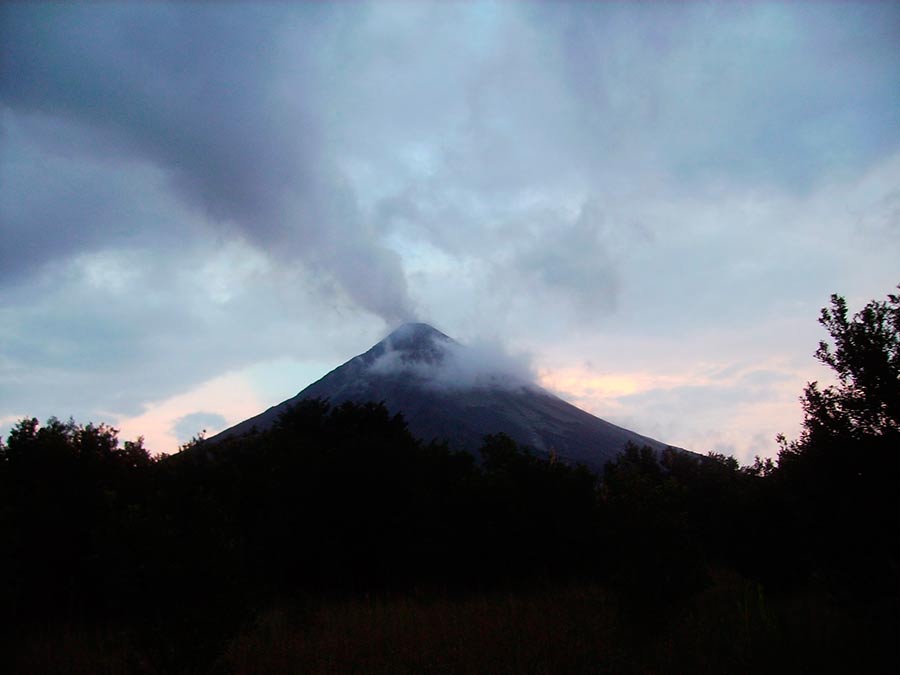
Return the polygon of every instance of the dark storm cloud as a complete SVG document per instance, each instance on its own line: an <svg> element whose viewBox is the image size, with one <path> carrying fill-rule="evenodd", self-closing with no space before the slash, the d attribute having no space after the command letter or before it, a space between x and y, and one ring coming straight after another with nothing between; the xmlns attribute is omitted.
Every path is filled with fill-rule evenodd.
<svg viewBox="0 0 900 675"><path fill-rule="evenodd" d="M356 302L392 322L412 315L398 258L376 240L353 206L356 198L323 151L316 114L318 87L314 53L317 29L330 18L317 7L303 6L292 12L273 6L156 5L34 5L6 5L3 10L2 78L0 96L7 107L21 116L45 116L79 126L94 142L89 153L152 163L164 172L171 186L190 204L208 213L226 232L241 235L283 261L299 260L334 278L340 288ZM75 248L92 246L98 237L115 237L120 214L108 214L77 195L49 195L38 209L16 213L10 228L40 241L51 232L65 227ZM287 24L297 28L287 40L283 29ZM38 257L47 258L51 251L43 248ZM90 222L79 216L87 210Z"/></svg>

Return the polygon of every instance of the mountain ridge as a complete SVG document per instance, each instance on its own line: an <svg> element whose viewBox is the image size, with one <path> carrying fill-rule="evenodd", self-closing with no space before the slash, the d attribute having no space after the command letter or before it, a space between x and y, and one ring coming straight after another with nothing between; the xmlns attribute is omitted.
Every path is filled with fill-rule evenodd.
<svg viewBox="0 0 900 675"><path fill-rule="evenodd" d="M576 407L536 384L514 373L492 370L491 364L471 363L471 350L426 323L408 323L400 326L366 351L348 360L290 398L209 438L212 442L270 428L284 410L300 400L318 398L337 405L346 401L362 402L382 402L392 414L402 413L412 434L426 441L447 441L451 448L476 452L487 434L502 432L541 455L553 454L570 463L582 463L598 471L630 442L660 451L668 446L664 443L613 424Z"/></svg>

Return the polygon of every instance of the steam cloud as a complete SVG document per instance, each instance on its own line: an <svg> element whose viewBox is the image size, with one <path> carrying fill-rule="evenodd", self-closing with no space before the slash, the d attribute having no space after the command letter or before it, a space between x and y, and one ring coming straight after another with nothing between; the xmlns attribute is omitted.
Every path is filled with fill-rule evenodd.
<svg viewBox="0 0 900 675"><path fill-rule="evenodd" d="M469 345L464 345L452 340L439 342L435 339L432 343L440 357L430 361L406 358L407 354L402 350L390 348L370 366L370 371L377 374L401 374L422 379L425 385L442 390L463 390L481 388L494 388L517 389L525 387L537 387L536 378L529 359L526 354L511 354L498 343L493 341L476 341Z"/></svg>

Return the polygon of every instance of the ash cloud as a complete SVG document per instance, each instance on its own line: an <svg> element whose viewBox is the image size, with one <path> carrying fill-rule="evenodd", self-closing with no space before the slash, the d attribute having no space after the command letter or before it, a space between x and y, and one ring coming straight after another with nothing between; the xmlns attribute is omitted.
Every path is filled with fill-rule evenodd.
<svg viewBox="0 0 900 675"><path fill-rule="evenodd" d="M37 3L2 7L0 101L21 120L41 123L34 136L45 156L105 157L123 164L147 164L163 172L172 191L189 207L203 212L219 237L240 237L263 250L282 265L301 264L332 281L335 291L390 323L414 317L399 256L386 247L356 207L356 197L325 146L317 98L323 85L317 70L316 34L339 14L306 5L283 11L249 5L62 5ZM53 242L55 231L67 231L66 246L19 251L4 268L23 273L61 257L122 242L123 213L90 207L78 194L52 193L41 209L12 214L12 228L33 240ZM47 126L56 126L57 137L47 134ZM4 136L9 133L10 120L5 119ZM150 227L173 227L163 221Z"/></svg>

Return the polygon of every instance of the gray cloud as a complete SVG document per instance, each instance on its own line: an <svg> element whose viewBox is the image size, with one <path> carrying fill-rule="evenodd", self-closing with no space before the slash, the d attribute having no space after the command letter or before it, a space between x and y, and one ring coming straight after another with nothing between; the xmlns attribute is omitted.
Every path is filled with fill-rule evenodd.
<svg viewBox="0 0 900 675"><path fill-rule="evenodd" d="M81 255L43 272L30 284L0 296L0 382L0 397L10 414L25 414L31 411L98 419L98 415L138 414L147 402L161 399L229 371L278 357L300 357L311 352L337 362L356 346L358 328L346 326L346 316L354 307L339 304L330 309L332 293L318 290L303 272L267 266L264 258L246 246L210 253L208 239L182 240L182 250L138 248Z"/></svg>
<svg viewBox="0 0 900 675"><path fill-rule="evenodd" d="M774 386L789 380L783 373L770 371L754 371L741 374L730 382L717 384L681 386L663 390L655 390L622 397L623 403L634 404L635 408L645 410L651 415L665 408L670 416L672 410L681 409L688 415L692 414L707 416L712 412L723 413L738 403L752 403L774 399Z"/></svg>
<svg viewBox="0 0 900 675"><path fill-rule="evenodd" d="M264 129L266 121L258 107L270 84L268 52L254 47L274 41L276 25L271 17L239 7L228 13L206 5L145 7L125 4L100 11L90 4L53 5L36 3L32 6L7 6L5 11L4 72L1 91L4 101L14 109L37 111L78 121L106 142L106 152L148 158L171 171L174 185L219 217L252 218L265 213L280 184L277 178L296 179L302 167L302 156L293 152L297 143L282 144Z"/></svg>
<svg viewBox="0 0 900 675"><path fill-rule="evenodd" d="M217 413L198 411L179 418L173 427L172 431L180 441L185 442L189 440L193 437L204 432L208 436L227 427L227 420L221 415Z"/></svg>
<svg viewBox="0 0 900 675"><path fill-rule="evenodd" d="M545 287L558 292L560 296L574 302L584 320L614 308L617 301L619 277L618 262L619 244L631 234L627 224L612 221L596 203L584 203L574 218L561 220L549 226L540 227L536 236L519 252L515 264L521 276L532 279L537 287Z"/></svg>
<svg viewBox="0 0 900 675"><path fill-rule="evenodd" d="M895 104L900 77L900 55L893 45L899 21L897 8L889 3L841 4L827 7L781 3L727 4L697 3L686 6L649 5L638 9L616 4L587 6L573 3L533 8L558 39L572 93L581 99L584 129L610 153L643 156L686 183L725 181L807 189L836 173L854 172L889 153L896 143L900 115Z"/></svg>
<svg viewBox="0 0 900 675"><path fill-rule="evenodd" d="M79 127L51 119L29 115L14 117L8 112L3 117L3 156L0 160L0 212L5 244L0 250L0 283L22 283L45 265L66 260L74 255L115 247L151 246L158 247L168 241L189 239L193 228L167 192L161 173L151 166L118 163L86 152L84 148L70 148L83 142Z"/></svg>
<svg viewBox="0 0 900 675"><path fill-rule="evenodd" d="M218 226L239 234L286 262L298 260L333 278L353 301L391 321L413 317L399 260L376 239L357 214L354 193L332 166L329 154L322 149L319 125L313 112L318 90L311 51L319 21L329 18L310 5L284 15L270 7L189 5L155 7L131 5L101 9L94 5L38 5L4 7L3 77L0 81L1 100L14 111L50 115L80 125L101 142L105 153L151 163L163 170L175 192L210 215ZM51 213L27 211L14 228L33 235L63 226L67 231L83 233L72 243L89 245L98 237L114 234L116 225L85 198L76 198L76 216L71 219L62 197L46 203ZM86 227L78 222L78 210L89 210L94 221ZM289 43L282 30L286 23L296 29ZM286 55L296 60L287 66Z"/></svg>
<svg viewBox="0 0 900 675"><path fill-rule="evenodd" d="M428 241L462 262L475 259L493 269L497 293L508 285L572 293L574 311L585 313L584 298L602 299L608 309L620 283L617 261L622 254L590 240L566 217L529 229L551 202L562 199L596 203L604 210L625 191L645 195L665 175L677 182L722 181L803 186L874 158L896 146L898 61L884 28L897 23L896 12L882 6L848 14L778 5L732 8L698 5L685 8L563 5L550 7L424 6L392 5L355 10L281 5L72 6L40 5L5 7L2 98L20 118L29 110L75 127L83 149L76 159L104 154L154 163L185 202L204 210L227 236L240 235L286 264L300 261L358 304L392 323L422 313L408 294L404 256L390 242L393 235ZM67 199L64 191L35 209L21 207L7 218L20 241L53 240L48 227L66 231L54 244L8 260L7 273L81 247L96 247L135 222L126 209L108 214L112 194L127 195L134 190L97 176L81 199ZM61 168L49 167L50 186L56 170L67 189L74 184ZM825 48L838 72L821 74ZM518 254L493 255L511 244Z"/></svg>

